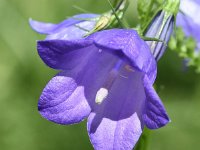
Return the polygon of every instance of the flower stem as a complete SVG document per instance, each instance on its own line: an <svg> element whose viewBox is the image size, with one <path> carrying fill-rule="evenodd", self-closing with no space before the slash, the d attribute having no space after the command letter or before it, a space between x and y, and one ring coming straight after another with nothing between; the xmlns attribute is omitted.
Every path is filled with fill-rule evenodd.
<svg viewBox="0 0 200 150"><path fill-rule="evenodd" d="M116 8L122 3L123 3L124 0L114 0L113 5L114 8Z"/></svg>
<svg viewBox="0 0 200 150"><path fill-rule="evenodd" d="M114 0L113 5L115 8L117 5L119 0Z"/></svg>

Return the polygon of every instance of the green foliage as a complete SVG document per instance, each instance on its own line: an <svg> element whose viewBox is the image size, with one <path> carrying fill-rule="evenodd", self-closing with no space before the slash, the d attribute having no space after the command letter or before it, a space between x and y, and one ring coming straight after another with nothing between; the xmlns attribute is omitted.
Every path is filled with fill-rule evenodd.
<svg viewBox="0 0 200 150"><path fill-rule="evenodd" d="M135 150L148 150L149 146L150 131L150 129L148 129L145 127L141 136L137 144L136 145Z"/></svg>
<svg viewBox="0 0 200 150"><path fill-rule="evenodd" d="M164 0L138 0L137 5L138 14L140 25L141 32L142 31L144 31L149 24L149 23L157 12L161 7L164 2Z"/></svg>
<svg viewBox="0 0 200 150"><path fill-rule="evenodd" d="M168 15L168 16L172 15L176 17L177 11L178 13L180 2L180 0L138 0L138 5L137 5L139 21L140 23L140 31L143 33L152 21L156 14L161 10L165 11Z"/></svg>
<svg viewBox="0 0 200 150"><path fill-rule="evenodd" d="M200 55L199 50L196 49L197 46L195 40L191 37L186 37L184 33L181 28L177 28L175 32L176 36L171 38L169 44L169 48L177 53L180 57L185 59L186 61L187 66L190 66L195 67L196 70L199 74L200 72Z"/></svg>

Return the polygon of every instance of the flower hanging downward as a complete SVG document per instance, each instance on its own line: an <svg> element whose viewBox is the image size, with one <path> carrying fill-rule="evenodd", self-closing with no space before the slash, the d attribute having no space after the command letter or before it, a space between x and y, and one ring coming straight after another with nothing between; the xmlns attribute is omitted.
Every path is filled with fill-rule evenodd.
<svg viewBox="0 0 200 150"><path fill-rule="evenodd" d="M73 22L68 26L68 20L61 25L39 24L31 21L32 28L40 32L49 34L46 40L42 41L38 41L38 52L43 61L49 66L62 71L55 76L51 80L44 89L39 100L38 107L40 114L45 118L59 124L73 124L81 121L88 117L87 128L91 142L96 150L122 150L131 150L138 140L145 125L151 129L157 129L167 124L169 120L164 107L153 86L157 71L156 62L148 46L139 36L136 31L127 29L114 29L101 31L84 38L82 32L87 32L80 28L76 28L77 22ZM92 25L93 26L92 22L84 21L80 23ZM50 28L43 28L46 26ZM69 30L74 30L73 32Z"/></svg>

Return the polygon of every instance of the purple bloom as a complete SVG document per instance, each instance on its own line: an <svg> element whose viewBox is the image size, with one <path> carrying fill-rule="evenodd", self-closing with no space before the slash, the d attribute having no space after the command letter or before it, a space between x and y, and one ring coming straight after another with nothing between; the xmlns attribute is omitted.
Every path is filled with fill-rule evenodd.
<svg viewBox="0 0 200 150"><path fill-rule="evenodd" d="M191 36L196 40L197 44L197 48L200 49L200 1L198 0L181 0L180 6L180 10L184 13L178 13L177 18L177 26L182 27L184 32L185 32L186 36Z"/></svg>
<svg viewBox="0 0 200 150"><path fill-rule="evenodd" d="M88 117L87 128L91 142L96 150L131 150L138 140L145 125L151 129L156 129L166 125L169 121L166 111L159 97L153 88L153 84L155 80L157 71L156 62L148 46L139 36L136 31L127 29L114 29L97 32L87 37L83 37L86 31L76 27L77 22L69 25L70 19L65 21L62 25L58 24L48 29L49 25L31 21L32 28L43 33L49 34L46 40L38 41L38 52L43 61L49 66L55 69L61 70L61 72L51 79L42 92L38 105L39 112L45 118L59 124L71 124L78 123ZM89 23L83 27L94 26L93 22L84 21L80 23Z"/></svg>

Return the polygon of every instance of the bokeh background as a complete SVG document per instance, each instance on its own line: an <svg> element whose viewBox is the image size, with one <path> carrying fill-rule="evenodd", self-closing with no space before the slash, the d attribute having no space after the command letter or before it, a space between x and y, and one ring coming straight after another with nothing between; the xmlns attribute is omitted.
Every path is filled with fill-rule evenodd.
<svg viewBox="0 0 200 150"><path fill-rule="evenodd" d="M107 11L109 6L106 0L0 0L0 150L89 150L93 149L89 141L86 129L86 122L71 126L62 126L47 121L40 116L37 110L37 102L41 92L46 84L56 72L44 65L37 54L36 47L36 40L45 38L32 31L28 23L30 17L37 20L57 23L74 14L80 13L80 11L72 7L74 4L91 12L100 13ZM200 146L199 138L200 132L200 75L195 73L193 69L185 69L182 62L174 52L167 51L165 56L159 61L158 68L157 87L159 94L162 99L171 118L172 122L165 127L158 130L150 131L148 150L197 150ZM137 14L135 10L136 6L135 2L132 0L126 16L130 24L135 25L137 22Z"/></svg>

